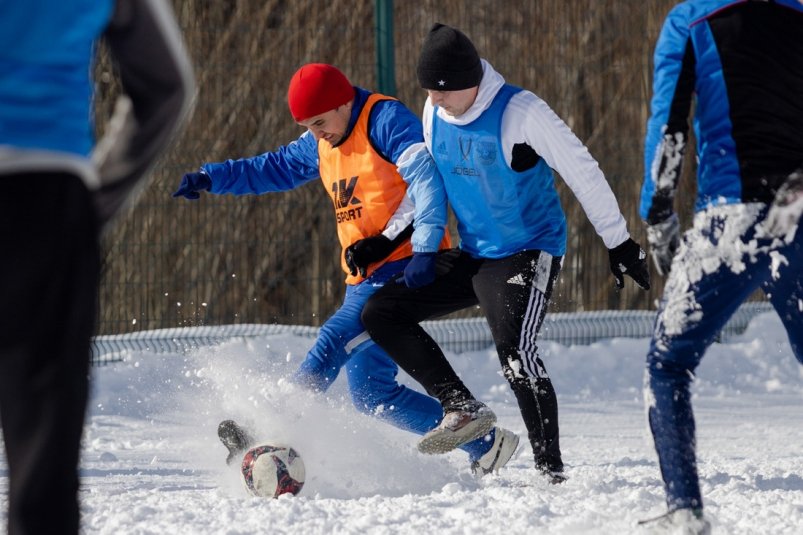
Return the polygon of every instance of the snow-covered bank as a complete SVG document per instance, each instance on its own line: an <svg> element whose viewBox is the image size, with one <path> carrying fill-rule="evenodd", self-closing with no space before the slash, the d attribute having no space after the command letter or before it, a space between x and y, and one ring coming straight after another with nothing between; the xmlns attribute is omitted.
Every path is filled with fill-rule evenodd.
<svg viewBox="0 0 803 535"><path fill-rule="evenodd" d="M416 437L353 410L340 379L324 400L296 390L282 378L300 362L311 343L310 338L276 335L200 349L185 355L128 354L122 363L94 368L94 388L82 459L82 501L84 532L109 534L300 533L422 534L493 533L639 533L635 521L663 511L663 494L655 458L645 425L641 389L646 339L612 339L585 346L568 347L546 342L542 347L560 399L561 441L570 481L551 487L534 474L529 446L522 446L513 461L497 475L475 481L461 452L438 457L420 455L415 448ZM803 523L803 369L794 359L779 320L771 313L756 317L743 335L711 349L700 368L695 388L701 477L707 510L718 533L797 533ZM230 417L252 423L264 437L291 443L304 457L308 479L300 497L269 500L248 497L234 472L224 465L225 450L216 437L217 422ZM523 435L525 430L510 390L501 375L494 350L448 355L474 392L497 412L501 424ZM0 489L7 487L7 468L0 464ZM4 511L7 497L1 493L0 504Z"/></svg>

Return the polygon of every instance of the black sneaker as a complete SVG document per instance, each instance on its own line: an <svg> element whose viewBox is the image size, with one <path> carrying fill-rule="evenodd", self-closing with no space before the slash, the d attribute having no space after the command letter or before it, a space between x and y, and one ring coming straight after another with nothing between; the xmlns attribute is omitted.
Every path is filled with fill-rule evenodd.
<svg viewBox="0 0 803 535"><path fill-rule="evenodd" d="M218 437L229 452L226 462L229 466L235 461L239 462L245 452L254 441L248 431L232 420L223 420L218 427Z"/></svg>
<svg viewBox="0 0 803 535"><path fill-rule="evenodd" d="M554 485L564 483L568 478L562 470L558 471L548 469L544 469L540 471L547 479L549 483Z"/></svg>
<svg viewBox="0 0 803 535"><path fill-rule="evenodd" d="M568 479L564 472L562 463L559 465L553 465L543 462L536 462L535 467L539 472L545 476L550 484L560 484L564 482Z"/></svg>

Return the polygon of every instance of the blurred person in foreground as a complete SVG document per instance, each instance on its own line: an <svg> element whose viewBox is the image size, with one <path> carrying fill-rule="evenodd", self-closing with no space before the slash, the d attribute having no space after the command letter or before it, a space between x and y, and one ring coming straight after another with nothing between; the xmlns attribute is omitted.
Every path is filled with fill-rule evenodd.
<svg viewBox="0 0 803 535"><path fill-rule="evenodd" d="M559 172L577 198L608 250L617 288L623 288L625 273L644 289L650 288L645 252L631 238L615 197L595 159L561 119L535 94L509 84L480 56L471 41L459 30L436 23L425 39L417 66L418 81L428 94L423 113L424 137L443 179L429 182L431 200L447 197L456 217L461 241L459 248L438 252L434 239L421 243L400 281L385 286L366 304L362 319L373 339L387 351L401 367L442 403L445 416L439 427L421 439L419 450L429 453L443 453L485 431L496 417L463 384L434 340L421 327L419 322L479 304L489 324L504 375L515 394L528 434L536 467L553 484L566 480L559 442L557 396L537 348L537 339L566 250L567 225L554 182L553 169ZM472 430L471 424L478 420L486 423Z"/></svg>
<svg viewBox="0 0 803 535"><path fill-rule="evenodd" d="M101 232L144 185L143 177L167 144L190 106L194 80L178 29L168 5L160 0L30 0L0 3L0 239L4 255L0 267L0 414L9 472L8 534L79 533L78 462L89 387L90 340L95 327ZM93 84L91 77L98 38L104 37L121 78L122 93L105 136L93 144Z"/></svg>
<svg viewBox="0 0 803 535"><path fill-rule="evenodd" d="M323 324L315 343L292 378L294 383L315 392L325 392L345 367L351 399L358 410L420 435L435 427L443 416L438 401L397 383L398 366L368 336L359 318L366 300L405 267L421 242L447 248L450 240L445 233L446 209L438 203L422 202L422 206L435 205L438 210L418 211L418 195L432 195L425 186L438 175L424 145L420 120L398 100L354 86L340 70L328 64L313 63L302 66L291 78L287 97L291 116L306 131L297 139L275 151L248 158L203 164L200 171L185 174L175 195L197 200L200 192L241 195L283 192L319 179L332 199L341 249L341 266L346 275L346 290L343 305ZM480 475L496 470L508 462L518 445L518 436L497 426L462 448L469 454L472 470ZM227 462L240 461L244 451L253 441L253 432L230 419L220 423L219 437L229 450ZM412 224L415 211L417 219L415 230Z"/></svg>
<svg viewBox="0 0 803 535"><path fill-rule="evenodd" d="M650 252L659 273L668 276L647 359L645 401L665 488L668 513L646 523L657 528L685 529L684 533L709 533L711 523L704 517L695 450L695 429L689 385L704 354L736 309L759 287L764 291L786 328L794 355L803 363L803 234L798 227L803 204L803 5L796 0L756 1L694 0L678 4L666 18L655 48L653 94L645 144L645 172L640 211L647 224ZM689 137L688 122L693 97L696 101L694 124L698 159L696 212L692 226L682 235L673 202Z"/></svg>

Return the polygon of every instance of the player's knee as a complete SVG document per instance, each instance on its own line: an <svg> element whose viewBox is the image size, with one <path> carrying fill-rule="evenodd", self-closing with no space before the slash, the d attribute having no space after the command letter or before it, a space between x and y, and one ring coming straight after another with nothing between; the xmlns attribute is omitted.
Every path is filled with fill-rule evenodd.
<svg viewBox="0 0 803 535"><path fill-rule="evenodd" d="M387 310L389 305L379 296L374 296L366 302L362 310L360 318L363 325L368 333L374 338L377 333L382 334L383 328L388 324L387 319L390 317Z"/></svg>
<svg viewBox="0 0 803 535"><path fill-rule="evenodd" d="M399 384L387 385L366 378L366 381L355 382L350 385L350 396L353 404L357 410L365 414L372 415L378 415L394 406L394 398L399 388Z"/></svg>
<svg viewBox="0 0 803 535"><path fill-rule="evenodd" d="M345 347L346 343L343 334L324 324L320 330L315 345L309 352L327 366L333 366L339 369L347 361L349 357Z"/></svg>
<svg viewBox="0 0 803 535"><path fill-rule="evenodd" d="M382 404L375 394L371 393L368 388L360 388L358 389L351 389L350 393L352 402L355 408L361 413L369 415L375 415L382 406Z"/></svg>
<svg viewBox="0 0 803 535"><path fill-rule="evenodd" d="M666 377L681 375L686 376L693 374L700 362L712 340L711 337L696 337L684 332L681 336L661 336L654 339L651 343L647 358L647 364L650 375Z"/></svg>
<svg viewBox="0 0 803 535"><path fill-rule="evenodd" d="M778 312L782 322L784 324L793 354L800 363L803 364L803 329L800 324L799 317L797 314L785 314L779 310ZM795 309L797 308L797 304L795 304Z"/></svg>
<svg viewBox="0 0 803 535"><path fill-rule="evenodd" d="M503 374L507 381L513 388L536 380L549 378L546 369L542 360L537 354L536 350L523 352L519 349L518 345L512 344L498 344L497 349ZM530 364L525 366L524 359Z"/></svg>
<svg viewBox="0 0 803 535"><path fill-rule="evenodd" d="M801 365L803 365L803 343L792 342L791 345L793 353Z"/></svg>
<svg viewBox="0 0 803 535"><path fill-rule="evenodd" d="M649 377L654 380L663 382L680 383L687 383L691 381L696 364L699 360L695 358L694 365L686 360L688 359L678 358L674 353L665 354L658 352L651 351L648 355L647 362L647 372Z"/></svg>

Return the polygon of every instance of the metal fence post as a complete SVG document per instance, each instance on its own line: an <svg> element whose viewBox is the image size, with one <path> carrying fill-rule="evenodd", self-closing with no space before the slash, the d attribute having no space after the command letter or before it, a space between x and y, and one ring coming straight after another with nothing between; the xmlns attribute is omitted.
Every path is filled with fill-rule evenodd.
<svg viewBox="0 0 803 535"><path fill-rule="evenodd" d="M394 53L393 24L393 0L375 0L375 29L377 88L378 92L390 96L396 96L395 66Z"/></svg>

